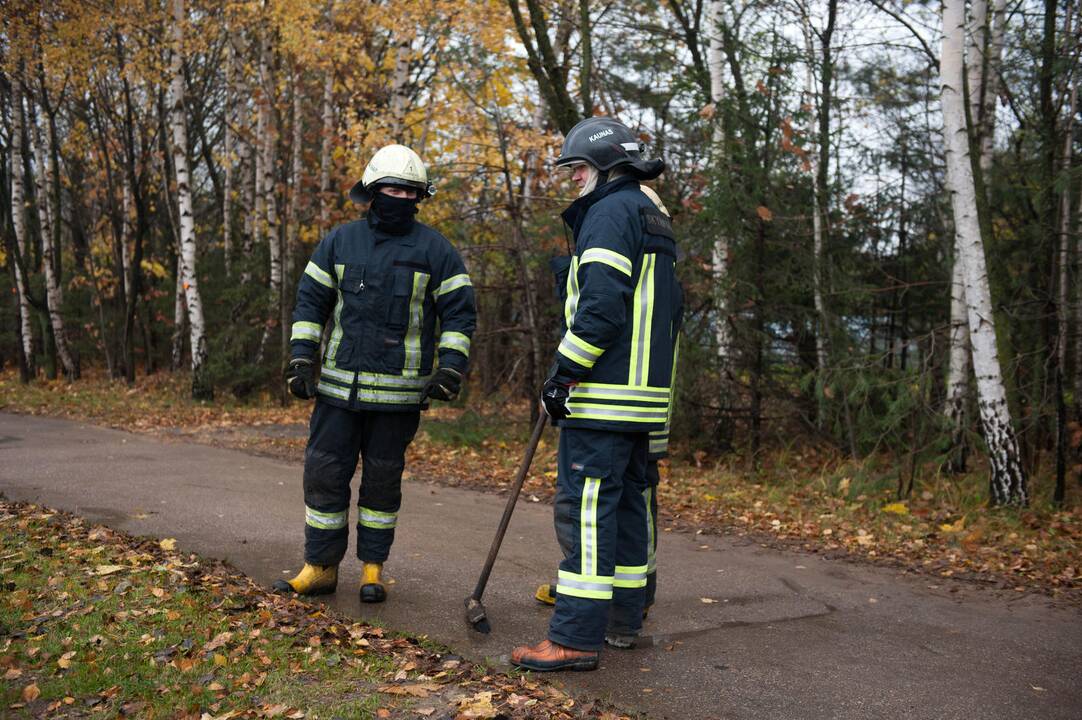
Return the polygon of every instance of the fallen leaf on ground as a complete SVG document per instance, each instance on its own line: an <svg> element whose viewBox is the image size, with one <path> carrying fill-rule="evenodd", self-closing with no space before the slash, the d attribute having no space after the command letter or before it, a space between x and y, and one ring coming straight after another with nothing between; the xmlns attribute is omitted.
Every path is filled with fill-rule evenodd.
<svg viewBox="0 0 1082 720"><path fill-rule="evenodd" d="M167 538L162 540L158 543L162 550L171 551L175 550L177 541L173 538Z"/></svg>
<svg viewBox="0 0 1082 720"><path fill-rule="evenodd" d="M21 695L24 702L31 702L37 699L41 693L39 688L36 683L32 683L24 688Z"/></svg>
<svg viewBox="0 0 1082 720"><path fill-rule="evenodd" d="M101 576L109 575L128 569L128 567L123 565L98 565L95 569L94 574Z"/></svg>
<svg viewBox="0 0 1082 720"><path fill-rule="evenodd" d="M713 604L718 602L718 600L712 598L704 597L703 597L699 600L704 604Z"/></svg>

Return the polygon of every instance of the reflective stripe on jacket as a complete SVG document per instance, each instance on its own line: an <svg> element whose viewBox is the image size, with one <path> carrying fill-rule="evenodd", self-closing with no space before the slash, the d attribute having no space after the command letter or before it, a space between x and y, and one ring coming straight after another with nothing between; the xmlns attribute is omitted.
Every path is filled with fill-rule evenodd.
<svg viewBox="0 0 1082 720"><path fill-rule="evenodd" d="M562 425L597 429L646 432L665 429L669 415L675 336L681 294L675 275L676 248L670 221L629 177L612 181L574 202L562 216L574 233L575 245L566 282L565 331L556 353L557 376L573 384L568 404L571 415Z"/></svg>
<svg viewBox="0 0 1082 720"><path fill-rule="evenodd" d="M466 373L472 335L477 321L472 283L460 257L448 240L432 228L416 221L410 233L398 237L373 228L364 219L334 228L317 246L298 284L291 339L292 357L315 357L326 325L332 329L324 352L318 390L323 400L343 407L389 410L417 410L420 406L420 392L432 373L438 353L438 365ZM436 327L438 318L440 331L437 348Z"/></svg>

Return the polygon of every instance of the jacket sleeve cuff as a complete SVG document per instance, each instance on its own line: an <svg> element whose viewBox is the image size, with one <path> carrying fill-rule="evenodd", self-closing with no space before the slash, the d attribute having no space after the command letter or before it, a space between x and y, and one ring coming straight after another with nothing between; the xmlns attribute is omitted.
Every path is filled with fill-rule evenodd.
<svg viewBox="0 0 1082 720"><path fill-rule="evenodd" d="M291 343L291 359L303 358L308 359L314 359L318 353L318 344L304 340L293 340Z"/></svg>
<svg viewBox="0 0 1082 720"><path fill-rule="evenodd" d="M465 376L468 366L468 359L459 351L446 348L441 348L439 352L439 367L452 369L457 371Z"/></svg>

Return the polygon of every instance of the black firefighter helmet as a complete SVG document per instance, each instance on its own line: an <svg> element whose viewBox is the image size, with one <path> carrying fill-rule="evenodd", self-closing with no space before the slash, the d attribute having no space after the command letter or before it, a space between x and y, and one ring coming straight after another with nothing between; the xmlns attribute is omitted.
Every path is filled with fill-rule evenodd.
<svg viewBox="0 0 1082 720"><path fill-rule="evenodd" d="M610 117L591 117L579 122L567 133L556 166L561 167L587 162L604 174L618 166L627 166L628 173L641 180L650 180L659 176L664 170L664 162L660 160L645 160L642 155L645 147L631 130L620 121Z"/></svg>

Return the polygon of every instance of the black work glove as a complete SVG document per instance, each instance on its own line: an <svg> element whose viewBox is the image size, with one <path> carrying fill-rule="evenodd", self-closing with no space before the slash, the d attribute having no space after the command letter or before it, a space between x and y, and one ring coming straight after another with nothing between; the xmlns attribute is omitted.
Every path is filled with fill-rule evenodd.
<svg viewBox="0 0 1082 720"><path fill-rule="evenodd" d="M554 420L561 420L570 416L570 412L567 406L571 384L554 376L547 379L542 388L541 399L546 414Z"/></svg>
<svg viewBox="0 0 1082 720"><path fill-rule="evenodd" d="M294 358L290 362L285 372L285 378L289 392L299 399L307 400L316 396L316 384L314 376L314 369L312 360L307 358Z"/></svg>
<svg viewBox="0 0 1082 720"><path fill-rule="evenodd" d="M457 396L461 388L462 374L450 368L439 368L422 390L422 402L429 398L445 401L453 401Z"/></svg>

